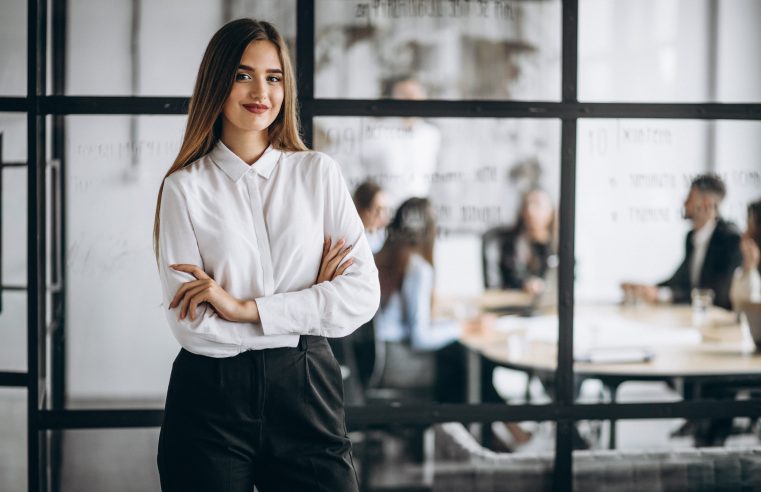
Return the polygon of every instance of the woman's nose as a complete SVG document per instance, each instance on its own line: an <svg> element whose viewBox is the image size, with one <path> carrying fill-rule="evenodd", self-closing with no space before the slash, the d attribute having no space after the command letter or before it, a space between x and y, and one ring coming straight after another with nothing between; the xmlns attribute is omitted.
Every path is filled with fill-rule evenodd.
<svg viewBox="0 0 761 492"><path fill-rule="evenodd" d="M250 97L255 98L263 98L266 93L265 89L266 85L266 82L257 77L249 85L249 93Z"/></svg>

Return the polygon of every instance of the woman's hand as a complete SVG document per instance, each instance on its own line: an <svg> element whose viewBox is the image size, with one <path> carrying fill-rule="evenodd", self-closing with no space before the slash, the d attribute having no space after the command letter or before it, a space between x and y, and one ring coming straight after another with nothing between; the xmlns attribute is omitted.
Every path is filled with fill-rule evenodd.
<svg viewBox="0 0 761 492"><path fill-rule="evenodd" d="M209 303L221 317L229 321L241 321L240 316L245 304L240 300L230 295L199 267L191 264L175 264L169 266L175 270L190 273L198 280L186 282L179 288L169 306L170 309L180 305L178 320L182 319L189 315L190 320L195 320L196 309L200 303L205 302Z"/></svg>
<svg viewBox="0 0 761 492"><path fill-rule="evenodd" d="M744 235L741 240L740 247L743 258L743 269L747 272L758 269L761 258L761 254L758 246L752 238L746 235Z"/></svg>
<svg viewBox="0 0 761 492"><path fill-rule="evenodd" d="M523 286L523 290L529 294L536 296L541 294L545 289L545 283L543 279L538 277L530 277L524 282Z"/></svg>
<svg viewBox="0 0 761 492"><path fill-rule="evenodd" d="M463 336L475 336L484 335L491 330L497 318L496 314L490 313L482 313L472 319L462 323L462 330Z"/></svg>
<svg viewBox="0 0 761 492"><path fill-rule="evenodd" d="M329 281L341 275L353 262L351 258L340 264L343 259L351 250L353 246L351 245L341 251L341 249L345 242L344 239L339 240L334 246L331 246L331 238L324 239L322 258L317 278L314 284L318 284L325 281Z"/></svg>

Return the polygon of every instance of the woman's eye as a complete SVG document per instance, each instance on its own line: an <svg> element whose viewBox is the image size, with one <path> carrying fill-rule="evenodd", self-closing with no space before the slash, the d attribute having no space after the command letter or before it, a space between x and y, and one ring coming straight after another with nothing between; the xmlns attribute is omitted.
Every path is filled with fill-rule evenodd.
<svg viewBox="0 0 761 492"><path fill-rule="evenodd" d="M244 73L238 73L236 76L236 80L246 80L250 79L250 76L248 74ZM246 77L246 79L242 78L245 77Z"/></svg>
<svg viewBox="0 0 761 492"><path fill-rule="evenodd" d="M267 79L270 82L280 82L281 78L279 76L271 75L272 76L268 76Z"/></svg>

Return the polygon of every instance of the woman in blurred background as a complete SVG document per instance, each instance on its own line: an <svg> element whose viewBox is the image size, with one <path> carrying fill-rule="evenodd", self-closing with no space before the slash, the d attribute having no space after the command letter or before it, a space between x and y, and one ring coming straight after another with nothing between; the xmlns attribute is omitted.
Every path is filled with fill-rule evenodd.
<svg viewBox="0 0 761 492"><path fill-rule="evenodd" d="M515 227L501 239L500 270L503 289L521 289L533 295L540 295L546 289L545 276L555 258L555 246L556 228L555 211L549 194L542 189L534 188L523 195L518 219Z"/></svg>
<svg viewBox="0 0 761 492"><path fill-rule="evenodd" d="M761 200L757 200L748 206L747 223L746 233L742 237L740 247L743 259L742 265L736 269L731 286L730 295L733 307L736 311L746 302L761 302Z"/></svg>
<svg viewBox="0 0 761 492"><path fill-rule="evenodd" d="M409 388L432 389L432 397L438 402L461 403L466 402L466 351L458 341L462 336L481 333L490 327L494 319L493 315L480 314L473 318L462 321L453 319L433 319L435 269L433 259L433 252L436 235L436 222L430 202L424 198L410 198L401 204L389 226L386 242L380 252L375 255L381 287L381 301L380 308L374 319L376 339L386 350L379 373L373 374L376 385ZM484 365L481 380L482 401L491 403L504 402L493 386L491 366ZM531 435L513 423L505 423L514 443L523 444ZM501 450L508 448L508 443L500 443L497 447ZM487 433L487 439L493 437Z"/></svg>
<svg viewBox="0 0 761 492"><path fill-rule="evenodd" d="M387 194L378 184L373 181L368 180L360 184L356 189L353 195L353 201L365 228L366 235L372 251L376 253L382 248L386 235L386 227L389 221L389 200Z"/></svg>
<svg viewBox="0 0 761 492"><path fill-rule="evenodd" d="M433 251L436 234L436 224L430 202L424 198L411 198L402 203L388 227L387 238L382 248L375 256L381 288L380 308L374 319L376 339L386 348L386 362L382 382L393 386L424 387L429 384L435 385L434 396L438 401L463 402L465 397L465 375L464 352L457 341L464 333L482 331L488 318L480 317L463 322L452 319L433 319L434 279Z"/></svg>

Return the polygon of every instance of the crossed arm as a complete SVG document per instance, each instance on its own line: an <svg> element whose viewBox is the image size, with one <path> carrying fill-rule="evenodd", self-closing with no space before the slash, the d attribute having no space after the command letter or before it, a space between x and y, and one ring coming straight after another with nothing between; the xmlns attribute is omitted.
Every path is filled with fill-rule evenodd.
<svg viewBox="0 0 761 492"><path fill-rule="evenodd" d="M174 264L169 266L175 270L191 274L197 279L185 283L178 289L170 304L169 309L180 306L178 320L182 320L187 316L191 320L195 320L196 310L201 303L205 302L216 311L219 316L229 321L259 323L260 319L257 305L255 300L245 300L236 298L227 292L199 266L190 264ZM314 283L318 284L325 281L330 281L341 275L353 263L351 258L341 263L344 258L352 249L351 245L342 249L345 239L341 239L333 245L330 237L324 239L322 257L318 275Z"/></svg>

